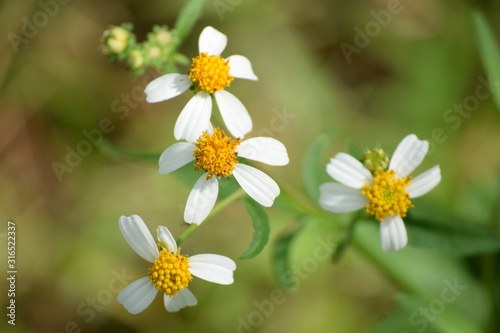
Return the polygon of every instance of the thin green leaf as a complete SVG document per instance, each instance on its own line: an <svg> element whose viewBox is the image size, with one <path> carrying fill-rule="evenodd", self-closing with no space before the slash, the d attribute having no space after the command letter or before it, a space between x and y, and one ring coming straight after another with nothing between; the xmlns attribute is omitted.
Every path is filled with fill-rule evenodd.
<svg viewBox="0 0 500 333"><path fill-rule="evenodd" d="M249 199L245 202L246 209L251 217L253 222L253 226L255 231L251 242L249 246L246 250L240 257L240 259L251 259L260 254L267 244L269 240L270 230L269 220L267 215L261 206L253 200Z"/></svg>
<svg viewBox="0 0 500 333"><path fill-rule="evenodd" d="M299 224L295 226L292 230L287 232L277 239L273 249L272 258L273 269L277 279L280 284L287 289L292 289L295 285L292 276L292 271L290 268L289 257L290 247L293 240L302 228L303 224L301 221L303 219L299 217Z"/></svg>
<svg viewBox="0 0 500 333"><path fill-rule="evenodd" d="M161 153L155 153L141 152L132 150L114 145L108 141L104 140L98 147L102 153L107 154L112 156L129 157L145 161L154 163L158 163Z"/></svg>
<svg viewBox="0 0 500 333"><path fill-rule="evenodd" d="M190 33L195 24L201 15L203 11L205 6L208 2L207 0L187 0L180 12L175 23L174 28L176 32L176 39L171 52L175 52L178 48L183 43L185 39Z"/></svg>
<svg viewBox="0 0 500 333"><path fill-rule="evenodd" d="M461 256L493 252L500 250L500 234L492 232L489 230L459 223L448 223L421 219L417 220L408 218L405 220L409 238L409 243L413 246L435 249Z"/></svg>
<svg viewBox="0 0 500 333"><path fill-rule="evenodd" d="M498 109L500 110L500 52L497 41L494 34L483 13L478 10L472 11L473 21L477 37L477 41L480 55L484 68L487 73L490 84L489 88L492 92L495 103Z"/></svg>
<svg viewBox="0 0 500 333"><path fill-rule="evenodd" d="M322 156L327 147L331 144L332 140L330 136L326 134L320 134L309 147L304 157L302 171L302 179L306 195L314 202L318 202L319 198L319 187L322 183L326 182L328 178L325 169L326 165L322 159Z"/></svg>
<svg viewBox="0 0 500 333"><path fill-rule="evenodd" d="M420 331L431 332L449 332L472 333L479 333L483 331L475 321L456 308L456 304L452 301L447 304L443 302L443 292L432 299L428 299L407 293L401 292L396 295L396 299L400 306L408 311L406 323L402 323L403 326L398 327L398 331L405 330L409 331L419 325ZM433 306L436 302L440 302L446 306L446 311L439 313L439 320L430 320L425 314L434 313ZM448 286L444 285L443 291L450 291ZM451 293L452 297L456 298L455 294ZM460 289L454 292L460 293ZM429 312L424 310L430 310Z"/></svg>

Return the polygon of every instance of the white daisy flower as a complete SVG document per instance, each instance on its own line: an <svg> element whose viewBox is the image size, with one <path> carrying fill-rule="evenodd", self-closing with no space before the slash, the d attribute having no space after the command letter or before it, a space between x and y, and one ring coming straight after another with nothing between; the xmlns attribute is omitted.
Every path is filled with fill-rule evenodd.
<svg viewBox="0 0 500 333"><path fill-rule="evenodd" d="M133 282L124 288L118 295L118 302L124 306L131 314L138 314L147 308L152 302L158 292L163 293L164 304L167 311L175 312L187 306L193 306L197 304L197 300L187 287L193 276L212 282L225 285L233 284L233 272L236 268L234 261L224 256L212 254L201 254L188 257L182 256L174 238L166 227L160 225L157 229L157 236L160 243L157 245L143 220L137 214L129 217L121 216L119 220L119 227L126 241L139 256L153 264L148 271L148 275Z"/></svg>
<svg viewBox="0 0 500 333"><path fill-rule="evenodd" d="M439 164L414 178L408 176L414 169L418 167L427 153L429 144L426 140L418 140L415 134L410 134L401 141L393 155L387 170L379 169L372 174L363 164L353 157L344 153L338 153L327 166L327 173L340 183L326 183L320 186L321 195L319 201L322 208L334 212L349 212L366 207L366 211L382 222L380 232L382 248L386 251L396 251L407 245L407 234L402 218L406 216L407 209L413 206L410 199L416 198L425 194L433 189L441 180Z"/></svg>
<svg viewBox="0 0 500 333"><path fill-rule="evenodd" d="M233 175L238 183L248 195L260 204L269 208L281 191L275 181L263 172L251 166L239 163L237 157L241 157L265 163L269 165L279 166L288 164L289 160L285 146L277 140L269 137L258 137L245 140L229 138L222 130L216 128L211 131L206 131L196 140L192 142L181 142L173 144L162 153L159 162L159 174L167 174L195 160L195 170L202 170L206 171L195 184L188 198L184 214L184 218L187 223L200 224L208 215L215 204L218 193L218 178Z"/></svg>
<svg viewBox="0 0 500 333"><path fill-rule="evenodd" d="M246 57L239 55L234 55L225 59L219 56L225 48L227 43L227 37L212 27L208 26L201 33L199 39L199 56L193 59L189 75L175 74L166 74L152 81L145 89L147 103L153 103L163 101L178 96L194 85L196 92L195 96L190 100L181 112L174 127L174 135L177 140L185 139L189 141L195 141L201 132L207 129L210 121L212 106L212 94L215 99L227 128L233 136L242 138L252 130L252 121L246 108L235 96L223 89L229 86L234 77L252 80L258 79L254 73L250 62Z"/></svg>

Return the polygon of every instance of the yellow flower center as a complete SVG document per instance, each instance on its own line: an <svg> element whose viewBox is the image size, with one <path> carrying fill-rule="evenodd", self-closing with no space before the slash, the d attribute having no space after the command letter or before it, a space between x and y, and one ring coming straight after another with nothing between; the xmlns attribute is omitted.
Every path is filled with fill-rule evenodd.
<svg viewBox="0 0 500 333"><path fill-rule="evenodd" d="M236 159L238 154L235 150L242 140L237 138L233 139L225 135L224 131L217 128L215 128L212 135L205 131L198 139L193 155L196 159L195 170L205 170L209 172L205 179L209 179L214 175L221 177L226 177L232 174L236 163L239 163Z"/></svg>
<svg viewBox="0 0 500 333"><path fill-rule="evenodd" d="M209 55L206 53L201 53L198 57L194 58L191 67L189 74L189 77L197 87L210 93L214 93L217 91L221 90L225 87L230 85L230 83L234 78L229 73L230 68L229 61L215 55Z"/></svg>
<svg viewBox="0 0 500 333"><path fill-rule="evenodd" d="M382 220L386 217L396 214L404 218L409 207L413 207L405 188L410 185L411 177L395 178L395 170L389 170L385 171L380 168L375 174L372 187L368 184L367 184L361 188L363 196L364 194L370 202L366 207L367 212L375 216L378 220Z"/></svg>
<svg viewBox="0 0 500 333"><path fill-rule="evenodd" d="M176 293L187 287L192 278L191 272L189 270L189 259L179 254L175 254L165 249L160 252L158 259L154 261L153 266L149 268L149 278L151 281L159 291L164 292L171 297L178 294Z"/></svg>

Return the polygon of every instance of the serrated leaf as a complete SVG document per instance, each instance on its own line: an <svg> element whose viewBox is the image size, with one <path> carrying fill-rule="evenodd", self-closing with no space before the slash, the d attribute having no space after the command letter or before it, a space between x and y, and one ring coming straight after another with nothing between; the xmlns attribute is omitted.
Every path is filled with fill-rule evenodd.
<svg viewBox="0 0 500 333"><path fill-rule="evenodd" d="M249 246L245 251L240 257L240 259L251 259L260 254L267 244L269 240L270 230L269 220L267 214L260 205L253 200L249 199L245 201L245 207L251 217L253 222L253 226L255 231L251 242Z"/></svg>
<svg viewBox="0 0 500 333"><path fill-rule="evenodd" d="M460 256L469 255L473 255L492 252L500 250L500 234L486 229L463 224L458 222L453 224L447 222L443 222L420 219L416 220L407 218L405 219L407 231L409 236L409 243L413 246L434 249Z"/></svg>
<svg viewBox="0 0 500 333"><path fill-rule="evenodd" d="M500 110L500 52L497 41L494 34L483 13L477 10L472 12L473 20L477 37L477 40L479 52L485 71L488 75L488 79L490 83L489 89L492 91L494 101L498 109Z"/></svg>
<svg viewBox="0 0 500 333"><path fill-rule="evenodd" d="M315 139L309 147L304 157L302 171L302 179L305 192L310 199L314 202L318 202L319 198L319 186L323 183L327 181L328 177L325 170L326 166L321 157L325 150L332 142L332 138L326 134L321 134Z"/></svg>
<svg viewBox="0 0 500 333"><path fill-rule="evenodd" d="M280 284L287 289L292 289L295 285L295 284L292 278L292 273L290 268L289 257L290 247L293 240L302 228L303 223L301 222L302 218L299 218L299 224L292 229L293 230L287 232L277 239L274 245L272 255L272 263L274 272L277 279Z"/></svg>

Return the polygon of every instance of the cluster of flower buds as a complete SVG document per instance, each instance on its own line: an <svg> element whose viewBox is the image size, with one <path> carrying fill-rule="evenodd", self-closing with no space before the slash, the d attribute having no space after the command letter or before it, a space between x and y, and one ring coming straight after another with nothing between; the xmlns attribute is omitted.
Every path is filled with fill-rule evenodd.
<svg viewBox="0 0 500 333"><path fill-rule="evenodd" d="M189 61L186 57L172 51L175 44L175 31L169 29L165 26L154 26L152 31L147 34L147 39L141 43L137 43L132 23L125 23L119 26L111 26L103 33L101 41L103 54L106 54L111 62L120 61L124 62L134 76L143 74L148 66L160 72L168 72L168 66L172 64L185 63Z"/></svg>

